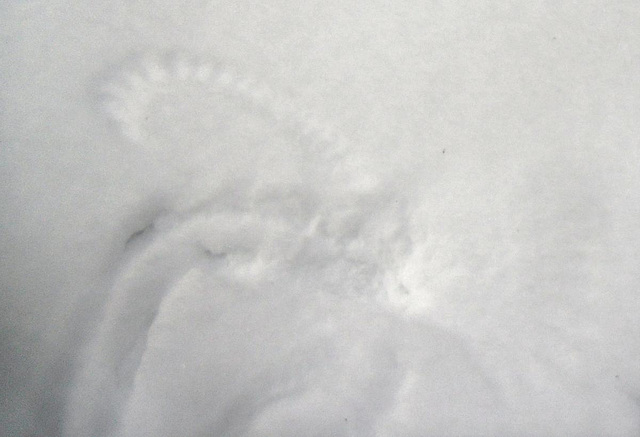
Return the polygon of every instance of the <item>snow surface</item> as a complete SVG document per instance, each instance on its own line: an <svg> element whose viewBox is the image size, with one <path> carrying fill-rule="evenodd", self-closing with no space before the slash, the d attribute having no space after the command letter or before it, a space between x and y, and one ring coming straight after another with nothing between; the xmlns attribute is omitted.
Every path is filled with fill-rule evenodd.
<svg viewBox="0 0 640 437"><path fill-rule="evenodd" d="M432 2L272 2L268 5L210 1L73 2L9 0L1 5L0 242L1 251L0 436L363 436L528 435L535 436L640 436L640 6L634 2L477 2L463 7Z"/></svg>

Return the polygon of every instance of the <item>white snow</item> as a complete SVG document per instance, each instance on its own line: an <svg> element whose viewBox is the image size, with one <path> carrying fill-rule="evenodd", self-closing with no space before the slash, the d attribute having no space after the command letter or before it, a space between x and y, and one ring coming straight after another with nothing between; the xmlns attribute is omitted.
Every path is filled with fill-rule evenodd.
<svg viewBox="0 0 640 437"><path fill-rule="evenodd" d="M0 436L443 436L448 435L631 436L640 434L640 75L640 6L626 1L506 4L486 0L462 7L431 2L274 2L264 5L206 1L78 2L9 0L0 8L0 285Z"/></svg>

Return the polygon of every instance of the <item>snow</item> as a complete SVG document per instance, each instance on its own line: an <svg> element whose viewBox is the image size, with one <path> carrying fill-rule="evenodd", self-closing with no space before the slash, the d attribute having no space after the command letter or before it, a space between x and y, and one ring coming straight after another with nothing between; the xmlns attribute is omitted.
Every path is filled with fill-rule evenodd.
<svg viewBox="0 0 640 437"><path fill-rule="evenodd" d="M249 436L640 435L640 262L640 76L640 6L621 0L610 2L500 4L487 0L463 8L432 3L371 1L366 8L356 2L241 4L229 2L76 2L15 0L3 3L1 15L0 262L0 434L20 436L137 436L208 435Z"/></svg>

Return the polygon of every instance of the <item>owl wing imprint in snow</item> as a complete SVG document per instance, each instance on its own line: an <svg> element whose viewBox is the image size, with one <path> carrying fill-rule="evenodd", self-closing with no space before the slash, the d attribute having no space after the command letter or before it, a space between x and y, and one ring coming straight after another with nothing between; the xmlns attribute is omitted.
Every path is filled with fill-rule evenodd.
<svg viewBox="0 0 640 437"><path fill-rule="evenodd" d="M177 293L175 286L195 270L211 276L213 282L257 289L263 284L283 281L282 287L309 293L322 293L375 301L388 283L388 272L397 260L392 250L385 252L385 237L397 223L384 216L386 200L375 192L375 177L359 166L347 140L270 89L215 62L195 60L186 55L167 57L152 55L142 57L133 68L124 68L118 77L102 87L105 112L126 144L143 150L171 184L183 186L176 198L168 197L164 215L149 223L140 231L123 237L124 256L107 296L103 319L87 349L68 411L67 435L105 435L112 432L134 386L147 346L147 338L165 297ZM380 234L369 222L377 218L385 223Z"/></svg>
<svg viewBox="0 0 640 437"><path fill-rule="evenodd" d="M263 184L301 183L330 184L335 181L341 185L365 186L371 183L371 175L364 170L350 152L348 141L333 128L303 111L266 85L239 73L217 61L196 60L186 54L170 56L148 55L142 57L134 67L126 68L119 76L102 87L104 109L126 142L141 148L165 170L174 171L193 179L208 179L207 186L220 186L258 180Z"/></svg>

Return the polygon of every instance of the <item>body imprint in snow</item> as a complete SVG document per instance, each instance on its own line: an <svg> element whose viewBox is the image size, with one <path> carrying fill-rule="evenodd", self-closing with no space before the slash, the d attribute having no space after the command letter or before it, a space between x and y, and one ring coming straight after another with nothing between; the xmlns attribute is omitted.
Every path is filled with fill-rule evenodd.
<svg viewBox="0 0 640 437"><path fill-rule="evenodd" d="M195 60L186 55L164 56L146 55L102 86L105 113L124 144L142 149L166 177L159 210L164 211L141 229L123 238L124 254L106 298L104 316L84 355L68 411L67 434L100 436L115 433L132 395L141 396L135 388L143 384L139 370L149 349L148 338L164 299L181 288L176 286L195 273L207 276L218 312L225 308L224 294L213 290L235 290L252 295L251 302L285 296L322 294L376 305L382 301L392 279L396 256L406 248L406 241L398 236L403 227L388 212L386 198L375 188L375 177L358 164L343 136L302 111L264 85L244 77L217 62ZM386 246L392 239L396 247Z"/></svg>

